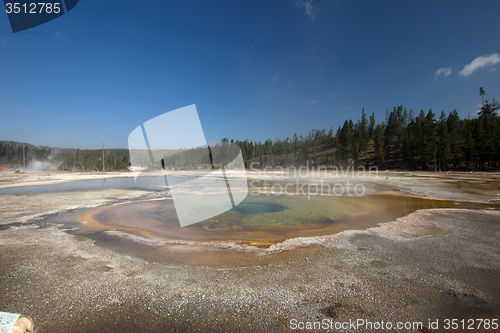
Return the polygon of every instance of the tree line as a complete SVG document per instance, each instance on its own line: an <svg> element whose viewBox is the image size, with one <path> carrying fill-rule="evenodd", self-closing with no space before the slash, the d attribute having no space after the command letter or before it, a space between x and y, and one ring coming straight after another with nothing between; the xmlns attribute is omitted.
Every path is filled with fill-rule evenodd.
<svg viewBox="0 0 500 333"><path fill-rule="evenodd" d="M22 146L14 142L10 142L0 141L0 164L22 165L23 161L23 150ZM37 160L43 160L47 159L50 155L50 149L34 147L28 144L25 148L25 153L26 161Z"/></svg>
<svg viewBox="0 0 500 333"><path fill-rule="evenodd" d="M95 150L87 150L81 151L78 149L75 153L67 152L62 153L58 158L61 161L60 170L73 171L114 171L127 169L130 165L129 154L127 149L111 149L103 151L99 149ZM104 170L103 167L103 157L104 159Z"/></svg>
<svg viewBox="0 0 500 333"><path fill-rule="evenodd" d="M244 141L233 141L241 147L247 169L253 162L253 167L280 167L309 165L310 166L374 166L385 169L440 170L481 170L488 171L497 170L500 165L500 118L496 112L500 107L494 98L491 103L484 99L485 91L481 86L480 95L483 104L477 118L461 120L456 109L447 114L443 110L437 119L432 109L426 112L422 110L416 115L401 105L393 108L392 112L386 111L386 120L376 124L374 112L369 118L363 108L360 119L355 123L351 120L346 120L337 130L313 129L305 136L295 134L290 138L268 140L264 142Z"/></svg>
<svg viewBox="0 0 500 333"><path fill-rule="evenodd" d="M374 113L369 116L362 109L360 121L347 120L337 129L312 129L306 136L295 133L292 137L269 139L264 142L229 140L240 147L246 168L305 166L313 167L350 166L376 166L380 169L437 170L473 170L494 171L500 167L500 118L497 114L500 104L493 99L491 103L484 99L486 92L482 86L478 91L482 101L482 106L477 118L461 120L456 109L446 114L443 110L438 119L432 109L425 112L421 110L417 115L402 105L393 108L390 113L387 109L385 120L377 124ZM30 145L25 148L26 166L33 160L54 162L59 170L80 171L104 171L124 170L130 166L129 150L123 149L96 150L52 152L50 148L38 148ZM221 144L208 148L184 149L176 151L135 152L133 164L161 166L162 159L165 168L176 170L183 169L218 168L227 163L238 154L232 145ZM0 164L8 164L22 167L23 156L21 144L13 142L0 142ZM228 138L222 138L222 143L229 143Z"/></svg>
<svg viewBox="0 0 500 333"><path fill-rule="evenodd" d="M103 157L104 159L104 171L124 170L130 166L129 155L127 149L114 149L104 150L104 155L102 150L87 150L82 151L79 149L68 151L53 151L49 148L41 148L28 144L24 147L24 158L27 168L33 165L32 162L43 162L41 167L53 170L80 171L103 171ZM0 164L9 165L16 169L23 169L23 148L21 144L12 141L8 142L2 141L0 144Z"/></svg>

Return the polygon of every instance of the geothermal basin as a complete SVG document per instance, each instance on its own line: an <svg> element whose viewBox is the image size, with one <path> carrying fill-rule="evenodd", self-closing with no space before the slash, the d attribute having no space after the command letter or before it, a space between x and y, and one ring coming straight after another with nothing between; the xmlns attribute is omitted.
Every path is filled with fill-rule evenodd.
<svg viewBox="0 0 500 333"><path fill-rule="evenodd" d="M173 206L172 191L213 193L225 184L217 179L212 183L154 189L110 186L124 178L132 179L128 173L104 174L89 173L1 174L0 190L10 188L9 193L0 194L0 303L2 311L24 314L33 318L39 332L124 332L163 331L263 332L290 331L291 319L307 322L327 320L344 321L362 319L374 321L423 322L423 329L408 332L446 332L442 325L445 319L494 319L500 316L500 213L498 209L500 174L459 173L387 172L377 179L350 179L352 183L363 183L367 190L365 196L276 196L269 190L273 184L284 180L269 175L266 179L272 184L265 190L250 188L248 197L233 210L196 224L180 227ZM439 330L430 328L428 322L440 322ZM261 176L248 172L249 182ZM317 179L305 179L305 184L319 183ZM179 173L179 179L197 176ZM46 192L36 186L52 186Z"/></svg>
<svg viewBox="0 0 500 333"><path fill-rule="evenodd" d="M385 191L362 196L314 195L301 195L292 191L290 195L265 193L254 188L244 200L233 208L219 215L188 226L181 227L170 192L157 188L165 197L156 199L121 203L76 211L70 214L55 215L45 219L44 223L55 223L74 234L85 235L95 240L96 244L153 261L170 264L221 265L229 267L261 263L260 256L274 252L285 241L296 240L290 249L306 245L315 237L338 234L350 230L365 230L424 209L477 209L500 210L500 205L495 203L478 203L431 199ZM172 192L195 193L208 200L226 187L222 181L214 185L214 179L207 183L199 182L194 186L181 186L183 178L177 178L176 185L170 187ZM243 252L235 255L239 259L232 262L233 251ZM77 182L72 185L77 188L82 185ZM121 179L114 179L116 184Z"/></svg>

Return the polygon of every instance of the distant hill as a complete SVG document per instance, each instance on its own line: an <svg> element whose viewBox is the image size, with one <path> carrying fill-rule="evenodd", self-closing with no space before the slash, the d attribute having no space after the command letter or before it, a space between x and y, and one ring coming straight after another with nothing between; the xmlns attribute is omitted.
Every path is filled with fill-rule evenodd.
<svg viewBox="0 0 500 333"><path fill-rule="evenodd" d="M44 146L36 146L30 143L25 142L24 145L26 147L41 149L46 149L46 150L50 149L53 152L76 152L77 149L69 148L63 148ZM9 144L13 142L16 147L22 147L23 143L22 142L12 141L0 141L0 143Z"/></svg>
<svg viewBox="0 0 500 333"><path fill-rule="evenodd" d="M26 161L26 169L34 171L71 170L76 171L103 171L126 170L130 165L129 154L129 150L121 148L115 149L97 149L83 149L65 148L42 146L36 146L30 143L24 143L25 150L23 151L23 142L11 141L0 141L0 165L9 165L12 167L18 167Z"/></svg>
<svg viewBox="0 0 500 333"><path fill-rule="evenodd" d="M50 149L52 153L76 153L78 149L72 148L61 148L57 147L41 146L36 146L30 143L25 142L23 146L32 148L41 149L46 149L46 150ZM121 156L122 155L124 150L128 150L129 149L119 148L105 148L106 151L110 151L119 152ZM0 143L6 144L10 144L14 142L15 146L18 147L22 147L24 143L20 142L14 141L0 141ZM88 149L91 151L98 150L102 150L100 149ZM80 149L80 151L85 151L85 149Z"/></svg>
<svg viewBox="0 0 500 333"><path fill-rule="evenodd" d="M12 142L14 143L16 147L22 147L23 145L23 143L22 142L10 141L0 141L0 143L7 144L11 144ZM28 143L24 143L25 147L36 147L33 145Z"/></svg>

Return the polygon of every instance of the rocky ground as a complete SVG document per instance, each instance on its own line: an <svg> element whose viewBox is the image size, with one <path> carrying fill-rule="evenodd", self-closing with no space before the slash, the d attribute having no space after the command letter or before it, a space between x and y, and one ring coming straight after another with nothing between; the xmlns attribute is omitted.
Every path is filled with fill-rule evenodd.
<svg viewBox="0 0 500 333"><path fill-rule="evenodd" d="M362 231L350 231L324 238L314 246L306 246L284 251L263 256L250 266L223 268L208 265L202 266L168 265L118 252L100 244L95 238L68 233L50 224L25 222L35 219L43 221L44 215L128 200L141 200L158 195L152 192L122 189L97 189L42 193L0 195L0 281L0 310L28 315L33 318L40 332L147 332L151 331L206 332L268 332L293 331L294 327L320 322L323 326L364 319L373 323L422 322L424 328L389 330L385 328L378 331L421 332L447 332L445 319L500 319L500 215L499 211L447 209L422 210L375 228ZM388 191L434 198L481 202L496 202L500 197L499 174L379 172L378 177L351 177L350 180L366 184L369 193ZM93 178L95 174L56 173L43 175L0 175L0 187L41 184ZM250 179L282 180L279 174L252 172ZM355 328L350 325L336 331L355 332L368 331L365 326ZM318 178L311 175L305 182L316 183ZM438 327L429 327L429 321L438 322ZM213 254L227 254L227 250L220 249ZM345 182L350 179L336 178L334 182Z"/></svg>

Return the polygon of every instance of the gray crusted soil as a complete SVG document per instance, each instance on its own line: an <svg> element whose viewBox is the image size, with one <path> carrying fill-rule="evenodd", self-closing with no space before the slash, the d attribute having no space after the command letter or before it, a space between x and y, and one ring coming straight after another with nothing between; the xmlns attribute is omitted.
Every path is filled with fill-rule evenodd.
<svg viewBox="0 0 500 333"><path fill-rule="evenodd" d="M172 266L144 260L97 245L93 239L68 233L52 225L14 225L0 229L0 310L24 314L33 318L40 332L190 332L270 332L291 331L289 322L293 319L304 322L328 319L343 321L362 319L388 322L422 321L425 328L429 319L440 319L440 329L433 331L444 332L444 318L500 318L500 212L438 209L418 212L394 222L364 231L348 232L323 242L323 246L304 247L265 256L261 265L225 269L205 266ZM22 210L12 208L2 219L23 222ZM47 211L53 210L47 200Z"/></svg>

